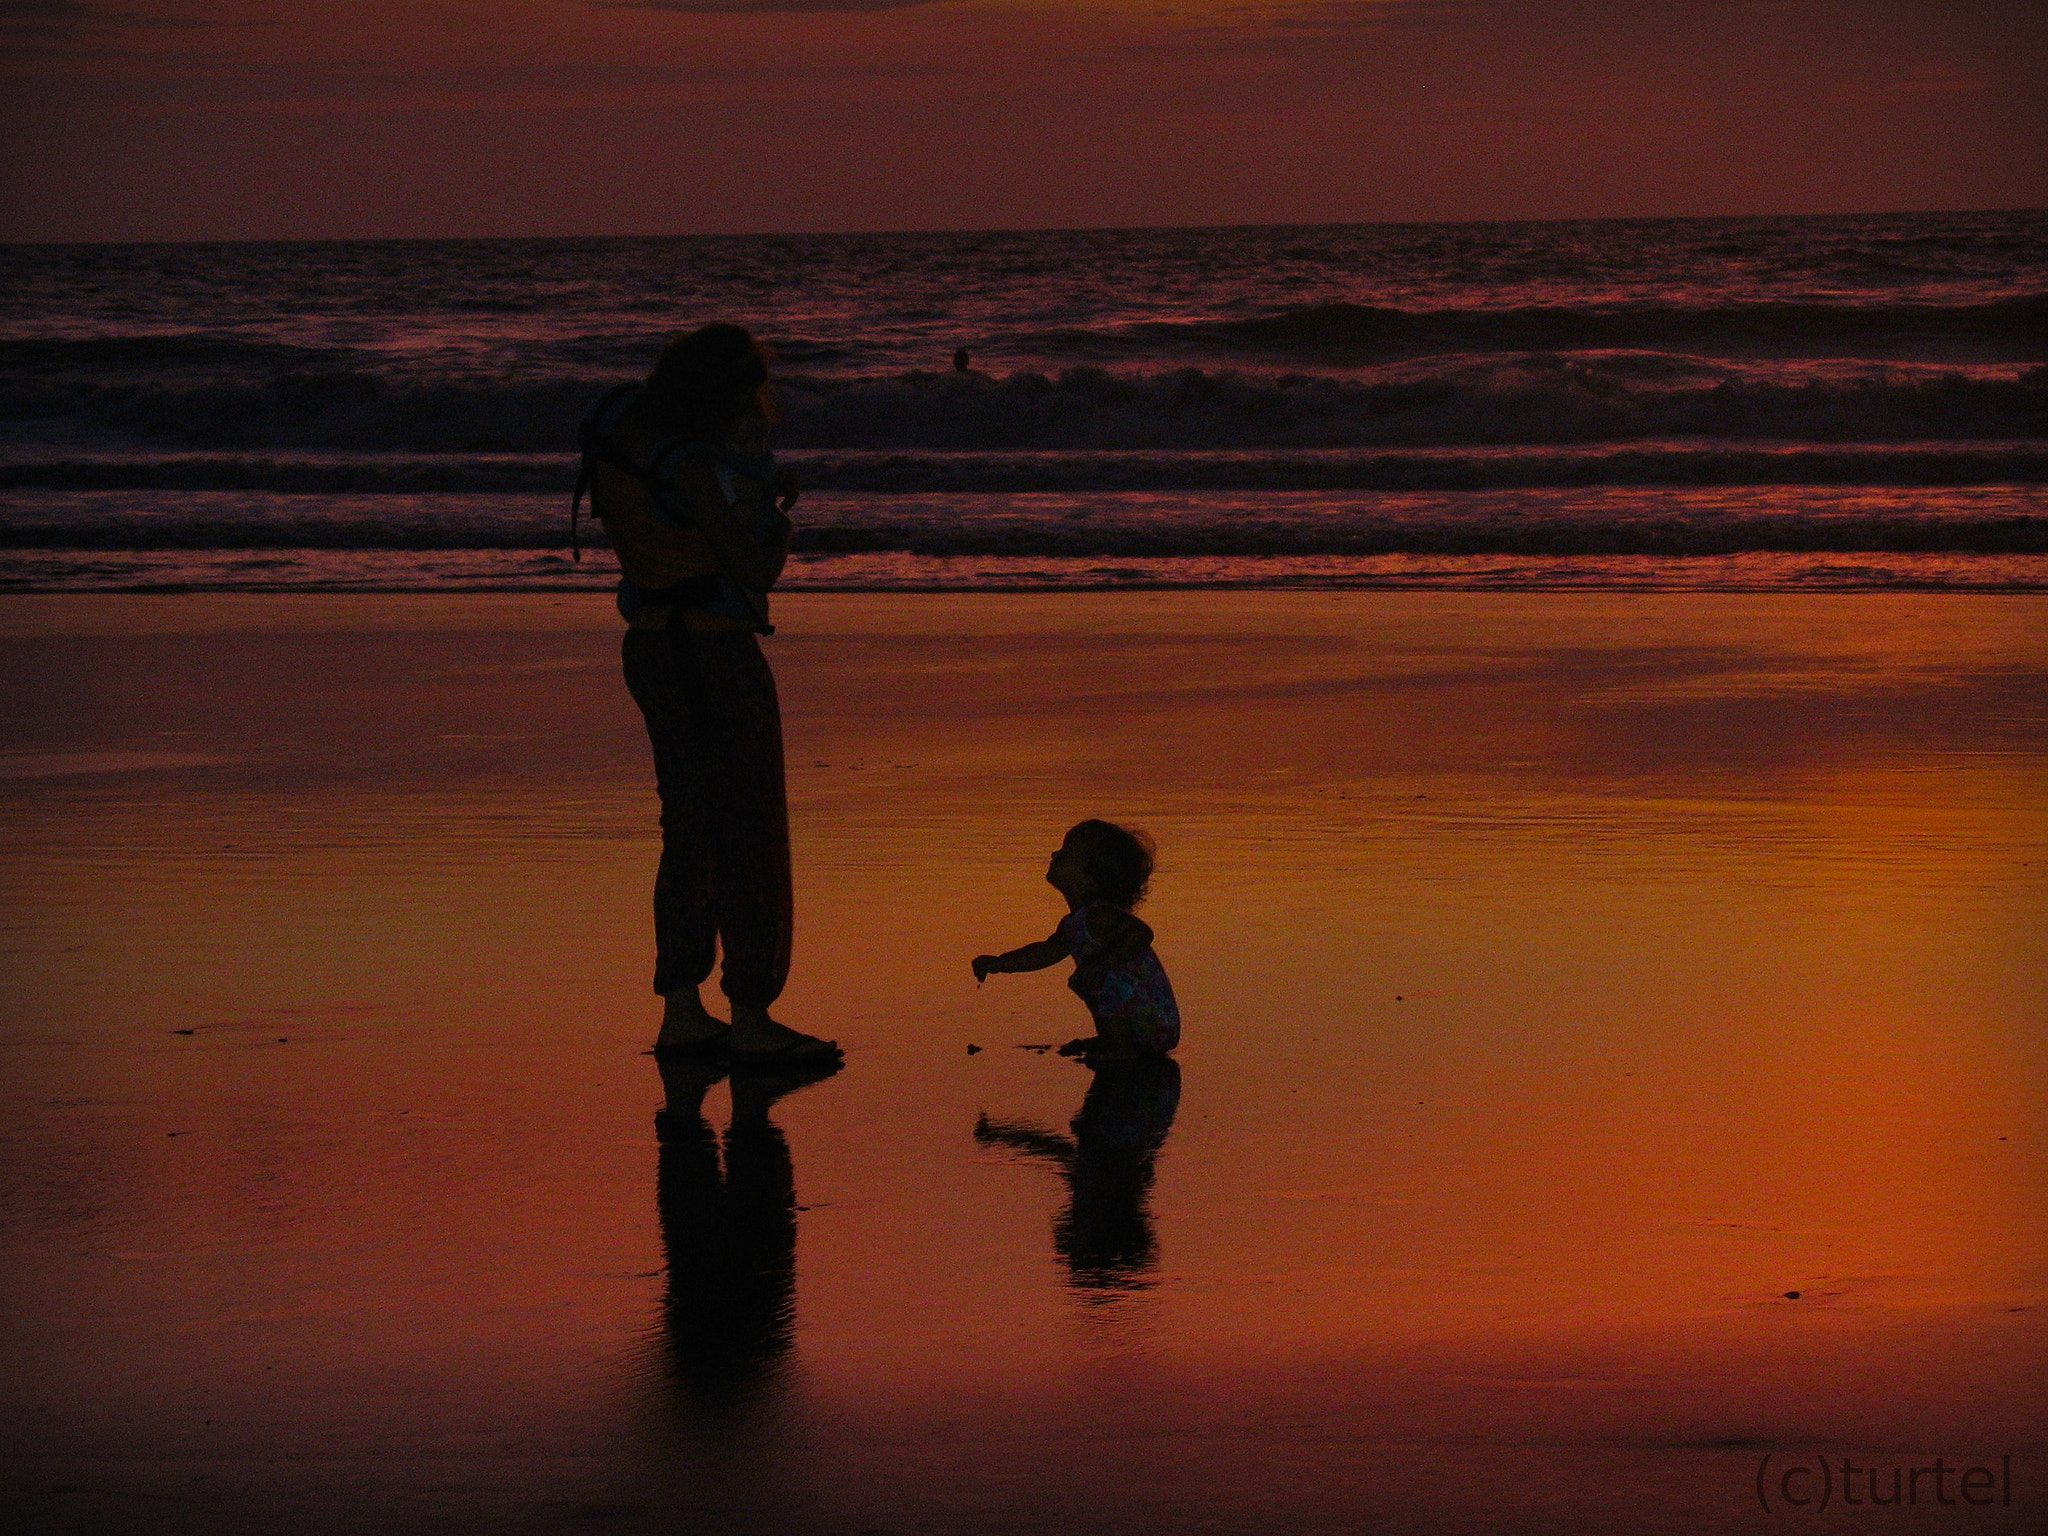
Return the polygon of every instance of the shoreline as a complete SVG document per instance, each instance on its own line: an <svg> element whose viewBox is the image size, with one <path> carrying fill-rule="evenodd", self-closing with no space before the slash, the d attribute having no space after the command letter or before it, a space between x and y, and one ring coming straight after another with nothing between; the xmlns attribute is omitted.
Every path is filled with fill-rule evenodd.
<svg viewBox="0 0 2048 1536"><path fill-rule="evenodd" d="M1537 607L1562 599L1570 606L1646 601L1750 606L1817 601L1991 602L2024 604L2042 594L2041 590L1903 590L1881 587L1740 591L1714 589L1470 587L1273 587L1247 586L940 588L778 588L774 594L778 632L784 625L784 610L824 611L824 607L865 607L906 617L921 612L936 614L954 604L995 604L1012 611L1057 606L1065 597L1111 606L1182 608L1210 593L1227 612L1271 604L1277 612L1386 598L1405 604L1430 601L1505 606L1526 599ZM321 589L158 591L0 591L0 639L50 632L55 619L29 624L7 620L9 610L56 612L72 604L91 611L163 618L213 609L239 626L303 603L309 612L356 612L377 622L408 629L436 626L442 618L467 617L450 628L473 628L480 615L514 615L543 629L626 630L613 605L613 585L535 590L530 588L437 590Z"/></svg>
<svg viewBox="0 0 2048 1536"><path fill-rule="evenodd" d="M1251 592L1409 592L1779 594L1917 592L1967 595L2048 593L2048 554L1907 554L1850 552L1821 555L1784 553L1723 556L1537 556L1179 557L842 555L794 557L776 594L917 595ZM423 555L417 552L300 556L290 551L252 551L195 559L192 553L127 554L20 551L0 563L0 597L82 595L165 596L407 594L429 597L466 594L609 597L617 578L587 576L553 552Z"/></svg>

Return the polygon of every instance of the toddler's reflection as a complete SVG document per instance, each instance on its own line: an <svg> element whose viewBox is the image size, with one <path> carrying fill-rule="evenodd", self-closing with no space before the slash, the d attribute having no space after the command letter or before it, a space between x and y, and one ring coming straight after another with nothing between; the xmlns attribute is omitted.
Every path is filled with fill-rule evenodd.
<svg viewBox="0 0 2048 1536"><path fill-rule="evenodd" d="M1055 1247L1068 1266L1070 1284L1083 1299L1109 1301L1145 1286L1158 1253L1149 1204L1156 1158L1173 1124L1181 1093L1181 1068L1168 1056L1104 1063L1092 1067L1093 1081L1065 1137L1022 1122L980 1117L975 1128L975 1140L1045 1158L1059 1169L1070 1192L1066 1211L1054 1222Z"/></svg>
<svg viewBox="0 0 2048 1536"><path fill-rule="evenodd" d="M663 1316L669 1368L678 1387L706 1405L740 1406L777 1373L790 1346L794 1324L796 1212L793 1166L786 1138L768 1116L778 1099L833 1074L837 1066L785 1075L748 1074L732 1079L732 1116L723 1140L723 1169L718 1138L702 1112L706 1092L725 1074L722 1066L657 1057L668 1102L655 1119L660 1145L656 1196L668 1276Z"/></svg>

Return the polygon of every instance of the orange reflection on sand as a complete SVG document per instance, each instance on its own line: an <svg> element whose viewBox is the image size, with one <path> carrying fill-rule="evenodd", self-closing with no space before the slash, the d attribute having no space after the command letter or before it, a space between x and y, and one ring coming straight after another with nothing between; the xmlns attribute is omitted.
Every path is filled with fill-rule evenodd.
<svg viewBox="0 0 2048 1536"><path fill-rule="evenodd" d="M1528 1471L1533 1527L1564 1529L1623 1451L1641 1497L1684 1485L1733 1520L1746 1477L1720 1441L2030 1448L2040 1419L2043 966L2032 936L2044 882L2036 608L2024 601L1197 597L793 601L778 647L798 838L800 963L782 1011L848 1046L848 1072L768 1105L710 1084L702 1136L645 1057L653 792L607 630L527 599L222 604L38 609L36 752L135 752L159 730L228 765L50 776L7 814L11 988L0 1017L26 1089L10 1101L9 1263L29 1328L0 1408L35 1430L32 1464L102 1479L118 1513L225 1456L250 1509L390 1508L454 1485L473 1509L578 1499L674 1512L743 1446L750 1501L910 1525L939 1506L1053 1524L1139 1494L1264 1530L1353 1516L1425 1481L1401 1445ZM1087 813L1148 826L1164 854L1148 917L1188 1018L1177 1096L1100 1094L1084 1069L1029 1049L1079 1032L1080 1007L1052 973L972 982L970 955L1051 928L1062 907L1041 877L1052 840ZM295 701L333 699L322 733L289 729ZM115 1447L145 1447L156 1470L109 1472ZM1495 1506L1432 1506L1453 1529Z"/></svg>

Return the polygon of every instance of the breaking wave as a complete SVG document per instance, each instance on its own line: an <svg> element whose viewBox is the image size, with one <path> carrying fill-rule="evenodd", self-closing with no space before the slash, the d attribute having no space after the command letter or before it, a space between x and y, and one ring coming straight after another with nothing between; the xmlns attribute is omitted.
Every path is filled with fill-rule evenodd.
<svg viewBox="0 0 2048 1536"><path fill-rule="evenodd" d="M1172 346L1320 357L1331 355L1375 359L1448 353L1646 349L1715 355L1908 357L1936 353L1948 360L2040 359L2048 343L2048 292L1973 305L1758 302L1703 306L1659 305L1589 308L1538 306L1496 309L1407 310L1346 303L1323 304L1243 320L1141 323L1110 332L1066 331L1037 339L1050 351Z"/></svg>
<svg viewBox="0 0 2048 1536"><path fill-rule="evenodd" d="M1662 491L1609 488L1353 495L1312 493L839 495L805 501L796 550L813 556L891 552L928 556L1165 557L1358 556L1383 554L1716 555L1754 551L2048 554L2048 491L2026 487L1980 487L1947 491L1935 502L1917 491L1863 487ZM565 550L570 535L560 498L536 495L355 496L209 492L42 492L8 497L0 546L12 550L164 551L169 550Z"/></svg>
<svg viewBox="0 0 2048 1536"><path fill-rule="evenodd" d="M1821 442L2048 438L2048 367L1995 370L1863 365L1785 375L1651 353L1447 357L1353 376L1186 368L1147 372L1076 366L1051 375L1023 369L1004 375L916 372L869 379L796 374L783 379L785 447L839 450L1219 449L1583 443L1688 436ZM561 451L607 380L574 377L550 382L454 377L417 379L344 368L285 371L259 380L127 379L17 372L0 385L0 415L40 441L93 440L215 450L312 449L440 453Z"/></svg>
<svg viewBox="0 0 2048 1536"><path fill-rule="evenodd" d="M879 493L987 493L1163 491L1478 491L1541 487L1851 485L1940 487L2048 482L2048 441L1856 443L1826 446L1693 439L1579 446L1440 449L1040 450L791 450L780 457L813 490ZM403 496L505 492L551 492L567 496L576 462L564 453L375 453L267 451L254 454L133 452L0 458L0 491L224 491Z"/></svg>

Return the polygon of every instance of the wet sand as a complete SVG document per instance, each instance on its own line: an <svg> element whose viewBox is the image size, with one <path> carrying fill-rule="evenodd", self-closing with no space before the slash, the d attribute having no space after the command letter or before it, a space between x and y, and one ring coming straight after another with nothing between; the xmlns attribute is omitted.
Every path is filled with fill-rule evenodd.
<svg viewBox="0 0 2048 1536"><path fill-rule="evenodd" d="M604 601L582 597L15 597L0 601L4 1061L4 1508L31 1531L1264 1532L1729 1532L1826 1519L1800 1493L1913 1488L1916 1504L1832 1518L1969 1532L2036 1530L2048 1501L2048 1048L2048 604L2035 597L1180 593L1051 597L790 597L770 649L783 687L798 865L798 965L780 1013L845 1043L849 1069L767 1108L722 1084L658 1129L646 906L655 853L652 781ZM1035 1046L1080 1032L1081 1011L1054 974L971 981L967 958L1049 932L1060 909L1040 875L1062 829L1087 814L1149 827L1164 855L1149 916L1188 1020L1178 1079L1100 1083Z"/></svg>

